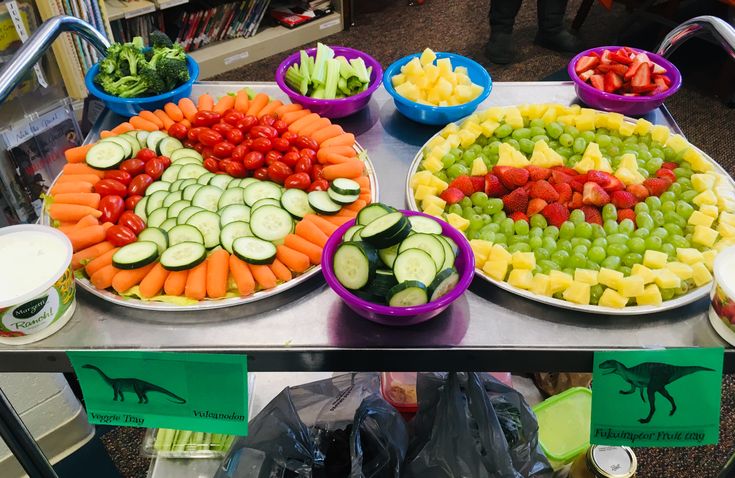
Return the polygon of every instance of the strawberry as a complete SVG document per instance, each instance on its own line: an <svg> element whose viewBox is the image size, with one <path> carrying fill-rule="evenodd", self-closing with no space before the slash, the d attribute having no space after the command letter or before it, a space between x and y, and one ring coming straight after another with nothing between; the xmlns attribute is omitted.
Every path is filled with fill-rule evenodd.
<svg viewBox="0 0 735 478"><path fill-rule="evenodd" d="M578 209L582 207L583 205L583 198L581 193L574 191L576 192L573 192L571 201L568 203L568 207L573 210L574 209Z"/></svg>
<svg viewBox="0 0 735 478"><path fill-rule="evenodd" d="M531 198L539 198L544 200L548 202L555 202L559 200L559 194L550 183L544 180L539 180L533 184L529 192Z"/></svg>
<svg viewBox="0 0 735 478"><path fill-rule="evenodd" d="M570 176L577 176L579 173L575 170L571 168L564 166L554 166L553 168L552 166L552 171L557 171L566 174Z"/></svg>
<svg viewBox="0 0 735 478"><path fill-rule="evenodd" d="M638 202L635 196L631 193L627 191L614 191L611 196L611 203L619 209L625 209L632 208Z"/></svg>
<svg viewBox="0 0 735 478"><path fill-rule="evenodd" d="M515 212L526 212L529 201L528 193L522 188L517 188L502 198L505 207L506 213L511 214Z"/></svg>
<svg viewBox="0 0 735 478"><path fill-rule="evenodd" d="M677 163L673 162L664 162L661 167L664 169L674 170L675 169L679 167L679 166Z"/></svg>
<svg viewBox="0 0 735 478"><path fill-rule="evenodd" d="M597 224L602 225L603 222L600 210L595 207L591 206L582 206L580 209L584 212L585 216L585 222Z"/></svg>
<svg viewBox="0 0 735 478"><path fill-rule="evenodd" d="M632 184L627 186L626 190L631 193L640 201L642 201L649 196L649 191L644 185L640 184Z"/></svg>
<svg viewBox="0 0 735 478"><path fill-rule="evenodd" d="M510 215L510 218L514 220L515 221L520 221L522 220L527 222L529 221L528 216L524 213L519 211Z"/></svg>
<svg viewBox="0 0 735 478"><path fill-rule="evenodd" d="M500 180L507 189L511 190L524 185L528 182L530 174L529 174L528 170L509 166L495 166L492 171Z"/></svg>
<svg viewBox="0 0 735 478"><path fill-rule="evenodd" d="M440 194L441 199L447 202L447 204L454 204L462 200L466 196L463 192L457 188L453 187L449 187Z"/></svg>
<svg viewBox="0 0 735 478"><path fill-rule="evenodd" d="M600 185L594 182L589 181L584 184L583 195L583 203L587 205L602 206L610 202L610 196Z"/></svg>
<svg viewBox="0 0 735 478"><path fill-rule="evenodd" d="M546 207L548 203L542 199L538 198L535 198L530 200L528 205L527 214L529 217L539 213Z"/></svg>
<svg viewBox="0 0 735 478"><path fill-rule="evenodd" d="M474 186L472 181L469 176L459 176L450 183L448 187L458 188L465 196L469 196L475 192Z"/></svg>
<svg viewBox="0 0 735 478"><path fill-rule="evenodd" d="M566 183L560 183L554 185L554 189L556 190L559 195L558 202L565 204L571 200L572 196L572 189L570 185Z"/></svg>
<svg viewBox="0 0 735 478"><path fill-rule="evenodd" d="M672 183L666 179L658 178L649 178L643 181L643 185L647 188L650 195L659 196L665 192Z"/></svg>
<svg viewBox="0 0 735 478"><path fill-rule="evenodd" d="M661 167L663 168L659 169L656 173L656 177L658 178L667 179L671 181L672 184L676 179L676 175L672 170Z"/></svg>
<svg viewBox="0 0 735 478"><path fill-rule="evenodd" d="M585 72L585 71L594 69L599 63L599 58L590 56L582 56L577 62L575 66L575 72L579 74Z"/></svg>
<svg viewBox="0 0 735 478"><path fill-rule="evenodd" d="M618 89L622 87L623 83L623 78L618 74L611 70L605 74L604 79L604 88L605 92L610 93L615 93Z"/></svg>
<svg viewBox="0 0 735 478"><path fill-rule="evenodd" d="M484 192L490 197L501 197L508 193L508 190L505 188L496 175L489 173L485 177L485 187Z"/></svg>
<svg viewBox="0 0 735 478"><path fill-rule="evenodd" d="M582 193L584 189L584 186L587 181L587 175L585 174L583 175L579 175L574 177L570 183L569 183L573 190Z"/></svg>
<svg viewBox="0 0 735 478"><path fill-rule="evenodd" d="M540 167L531 165L525 168L529 173L530 181L535 181L548 179L551 174L551 170L547 168Z"/></svg>
<svg viewBox="0 0 735 478"><path fill-rule="evenodd" d="M617 218L618 222L621 222L625 219L629 219L635 223L636 217L635 211L632 209L618 209L617 214Z"/></svg>
<svg viewBox="0 0 735 478"><path fill-rule="evenodd" d="M600 185L607 192L611 192L624 189L624 186L620 180L614 176L608 173L601 171L594 170L590 170L587 174L587 180L594 182Z"/></svg>
<svg viewBox="0 0 735 478"><path fill-rule="evenodd" d="M574 176L565 173L561 171L552 170L550 182L553 184L560 184L569 183L573 180Z"/></svg>
<svg viewBox="0 0 735 478"><path fill-rule="evenodd" d="M605 91L605 84L604 75L598 74L596 74L591 76L589 80L590 80L591 85L596 89L601 91Z"/></svg>
<svg viewBox="0 0 735 478"><path fill-rule="evenodd" d="M649 63L642 63L637 70L631 80L631 85L634 93L640 93L650 91L656 87L655 85L651 83L651 68Z"/></svg>
<svg viewBox="0 0 735 478"><path fill-rule="evenodd" d="M472 183L474 192L480 192L484 191L485 185L485 180L484 176L471 176L470 179Z"/></svg>
<svg viewBox="0 0 735 478"><path fill-rule="evenodd" d="M544 208L542 212L543 216L545 217L549 224L559 227L568 219L570 215L569 211L567 207L561 204L557 203L551 203Z"/></svg>

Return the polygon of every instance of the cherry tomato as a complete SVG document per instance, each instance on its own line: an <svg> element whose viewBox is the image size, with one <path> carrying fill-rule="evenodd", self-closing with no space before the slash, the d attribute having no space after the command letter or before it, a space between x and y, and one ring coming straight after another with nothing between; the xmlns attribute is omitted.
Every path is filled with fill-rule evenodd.
<svg viewBox="0 0 735 478"><path fill-rule="evenodd" d="M176 123L169 127L168 132L169 135L180 140L187 138L188 128L184 124L180 123Z"/></svg>
<svg viewBox="0 0 735 478"><path fill-rule="evenodd" d="M158 159L163 163L165 168L167 168L171 165L171 161L169 157L163 155L158 157Z"/></svg>
<svg viewBox="0 0 735 478"><path fill-rule="evenodd" d="M194 147L195 150L201 154L204 150L206 147L204 144L200 143L196 143Z"/></svg>
<svg viewBox="0 0 735 478"><path fill-rule="evenodd" d="M312 167L311 174L312 180L315 181L322 179L324 179L322 172L323 168L324 167L320 164L314 164Z"/></svg>
<svg viewBox="0 0 735 478"><path fill-rule="evenodd" d="M197 127L204 126L210 126L215 124L221 120L221 114L211 111L198 111L195 115L192 121L192 124Z"/></svg>
<svg viewBox="0 0 735 478"><path fill-rule="evenodd" d="M325 191L329 188L329 184L327 180L323 179L319 179L313 182L312 182L308 189L309 192L316 191Z"/></svg>
<svg viewBox="0 0 735 478"><path fill-rule="evenodd" d="M293 145L299 136L295 133L289 131L285 131L285 132L281 134L281 137L289 142L289 144Z"/></svg>
<svg viewBox="0 0 735 478"><path fill-rule="evenodd" d="M257 151L251 151L244 156L243 160L243 164L245 168L251 170L255 170L263 167L264 163L264 155Z"/></svg>
<svg viewBox="0 0 735 478"><path fill-rule="evenodd" d="M125 209L128 210L134 210L135 207L140 200L141 200L143 196L139 195L129 195L125 200Z"/></svg>
<svg viewBox="0 0 735 478"><path fill-rule="evenodd" d="M231 130L235 128L226 123L217 123L211 127L212 130L217 132L224 136Z"/></svg>
<svg viewBox="0 0 735 478"><path fill-rule="evenodd" d="M252 115L247 115L237 123L237 128L243 132L243 133L247 133L254 126L258 124L258 121L256 117Z"/></svg>
<svg viewBox="0 0 735 478"><path fill-rule="evenodd" d="M238 145L234 147L230 156L231 159L237 161L242 161L245 156L248 152L248 149L244 146L242 145Z"/></svg>
<svg viewBox="0 0 735 478"><path fill-rule="evenodd" d="M125 226L120 225L116 225L109 228L106 233L106 239L116 247L120 247L131 243L136 241L137 237L135 233L129 228Z"/></svg>
<svg viewBox="0 0 735 478"><path fill-rule="evenodd" d="M113 179L118 181L126 186L129 184L132 178L131 174L126 171L120 170L109 170L104 173L104 179Z"/></svg>
<svg viewBox="0 0 735 478"><path fill-rule="evenodd" d="M153 180L148 174L139 174L133 178L128 188L128 195L144 195L146 190Z"/></svg>
<svg viewBox="0 0 735 478"><path fill-rule="evenodd" d="M291 175L286 178L284 184L285 187L291 189L299 189L304 190L308 189L311 184L311 182L308 174L304 172L300 172Z"/></svg>
<svg viewBox="0 0 735 478"><path fill-rule="evenodd" d="M234 150L234 144L224 141L219 143L213 147L213 155L219 158L229 158Z"/></svg>
<svg viewBox="0 0 735 478"><path fill-rule="evenodd" d="M149 175L153 180L158 180L164 172L165 168L164 163L158 157L147 162L145 168L145 173Z"/></svg>
<svg viewBox="0 0 735 478"><path fill-rule="evenodd" d="M282 154L274 150L273 150L266 152L265 158L265 162L269 165L276 161L282 161Z"/></svg>
<svg viewBox="0 0 735 478"><path fill-rule="evenodd" d="M237 145L241 143L244 138L244 134L238 129L234 128L230 130L225 134L228 141L233 144Z"/></svg>
<svg viewBox="0 0 735 478"><path fill-rule="evenodd" d="M306 157L300 157L295 166L294 171L298 173L302 172L305 173L310 174L313 166L313 162L310 158Z"/></svg>
<svg viewBox="0 0 735 478"><path fill-rule="evenodd" d="M272 149L272 144L270 139L264 137L260 137L253 140L252 147L253 150L258 151L264 154Z"/></svg>
<svg viewBox="0 0 735 478"><path fill-rule="evenodd" d="M248 150L252 149L253 139L249 138L247 138L243 140L241 144L247 148Z"/></svg>
<svg viewBox="0 0 735 478"><path fill-rule="evenodd" d="M317 154L315 150L308 148L304 148L299 151L300 158L301 157L308 157L314 163L317 159Z"/></svg>
<svg viewBox="0 0 735 478"><path fill-rule="evenodd" d="M261 125L272 126L274 122L278 119L274 114L269 114L259 118L259 122Z"/></svg>
<svg viewBox="0 0 735 478"><path fill-rule="evenodd" d="M279 136L284 134L288 130L288 126L283 120L277 119L271 126L276 129L277 133L278 132Z"/></svg>
<svg viewBox="0 0 735 478"><path fill-rule="evenodd" d="M215 173L219 171L218 162L215 158L209 157L203 161L203 167L209 171L213 173Z"/></svg>
<svg viewBox="0 0 735 478"><path fill-rule="evenodd" d="M285 154L282 157L281 161L282 161L287 165L292 168L294 168L300 158L299 154L295 152L289 152Z"/></svg>
<svg viewBox="0 0 735 478"><path fill-rule="evenodd" d="M144 161L148 161L153 158L157 157L157 154L152 150L148 148L141 148L135 157Z"/></svg>
<svg viewBox="0 0 735 478"><path fill-rule="evenodd" d="M146 228L146 224L144 220L132 211L124 211L120 217L117 222L118 225L126 227L133 231L136 235Z"/></svg>
<svg viewBox="0 0 735 478"><path fill-rule="evenodd" d="M115 179L103 179L94 184L94 191L102 197L105 197L110 195L119 196L125 196L127 191L127 186L121 182Z"/></svg>
<svg viewBox="0 0 735 478"><path fill-rule="evenodd" d="M201 132L207 129L208 128L200 127L196 127L190 129L187 134L187 138L191 141L196 142L198 142L198 137Z"/></svg>
<svg viewBox="0 0 735 478"><path fill-rule="evenodd" d="M213 148L209 147L204 147L201 152L201 153L204 159L205 158L212 157L216 159L216 158L213 153Z"/></svg>
<svg viewBox="0 0 735 478"><path fill-rule="evenodd" d="M251 128L249 132L254 139L259 138L264 138L273 139L278 137L278 133L276 129L270 126L266 125L256 125Z"/></svg>
<svg viewBox="0 0 735 478"><path fill-rule="evenodd" d="M245 177L246 170L243 164L238 162L232 161L228 161L224 168L225 172L231 176L238 178L242 178Z"/></svg>
<svg viewBox="0 0 735 478"><path fill-rule="evenodd" d="M272 139L272 145L273 149L283 153L287 152L290 146L290 144L287 139L281 138L276 138Z"/></svg>
<svg viewBox="0 0 735 478"><path fill-rule="evenodd" d="M232 111L225 114L222 120L232 126L237 126L238 122L242 120L246 116L242 113L237 111Z"/></svg>
<svg viewBox="0 0 735 478"><path fill-rule="evenodd" d="M271 180L279 184L283 184L286 178L292 174L293 172L289 166L284 163L280 161L272 162L268 167L268 175Z"/></svg>
<svg viewBox="0 0 735 478"><path fill-rule="evenodd" d="M135 176L143 172L145 167L145 163L142 159L132 158L122 162L119 168L124 171L128 172L131 176Z"/></svg>
<svg viewBox="0 0 735 478"><path fill-rule="evenodd" d="M292 143L300 149L307 148L311 149L315 151L319 148L319 144L313 139L309 137L303 136L298 136L296 140Z"/></svg>
<svg viewBox="0 0 735 478"><path fill-rule="evenodd" d="M124 199L119 195L110 195L104 197L100 200L98 208L102 214L99 218L101 223L108 222L116 223L125 209Z"/></svg>
<svg viewBox="0 0 735 478"><path fill-rule="evenodd" d="M219 142L223 141L223 136L219 132L209 129L201 132L198 138L200 142L206 146L214 146Z"/></svg>
<svg viewBox="0 0 735 478"><path fill-rule="evenodd" d="M182 143L185 148L194 149L196 144L196 142L189 141L188 139Z"/></svg>
<svg viewBox="0 0 735 478"><path fill-rule="evenodd" d="M268 169L263 167L254 171L253 176L255 178L261 180L269 180Z"/></svg>

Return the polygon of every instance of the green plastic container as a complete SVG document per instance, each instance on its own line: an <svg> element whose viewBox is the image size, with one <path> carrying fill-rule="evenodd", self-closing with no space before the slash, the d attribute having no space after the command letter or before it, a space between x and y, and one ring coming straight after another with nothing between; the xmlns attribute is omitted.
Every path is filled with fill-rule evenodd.
<svg viewBox="0 0 735 478"><path fill-rule="evenodd" d="M539 442L545 454L556 469L570 462L589 447L591 416L592 393L590 389L582 387L576 387L551 397L532 408L537 416L539 427Z"/></svg>

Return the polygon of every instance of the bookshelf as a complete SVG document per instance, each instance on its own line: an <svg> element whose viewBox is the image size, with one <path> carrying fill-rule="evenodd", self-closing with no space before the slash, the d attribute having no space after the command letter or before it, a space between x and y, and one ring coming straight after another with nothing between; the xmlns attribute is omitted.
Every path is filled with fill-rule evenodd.
<svg viewBox="0 0 735 478"><path fill-rule="evenodd" d="M141 0L133 0L129 2L122 2L115 0L105 2L109 21L113 21L123 19L128 19L157 11L156 5L153 1Z"/></svg>

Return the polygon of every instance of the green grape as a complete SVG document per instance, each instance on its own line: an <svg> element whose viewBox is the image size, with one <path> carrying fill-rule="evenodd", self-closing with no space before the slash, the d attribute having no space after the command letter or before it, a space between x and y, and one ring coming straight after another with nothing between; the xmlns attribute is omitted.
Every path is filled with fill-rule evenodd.
<svg viewBox="0 0 735 478"><path fill-rule="evenodd" d="M605 134L601 134L598 132L599 133L595 136L595 140L601 148L605 148L608 147L611 143L611 139L609 135Z"/></svg>
<svg viewBox="0 0 735 478"><path fill-rule="evenodd" d="M445 170L441 170L440 172L434 173L434 175L444 182L449 182L451 181L447 175L446 171Z"/></svg>
<svg viewBox="0 0 735 478"><path fill-rule="evenodd" d="M676 203L672 200L667 200L661 204L661 208L660 209L664 214L671 213L675 213L676 207Z"/></svg>
<svg viewBox="0 0 735 478"><path fill-rule="evenodd" d="M487 147L489 148L489 154L493 154L496 155L499 153L499 149L501 142L496 140L491 142L490 142Z"/></svg>
<svg viewBox="0 0 735 478"><path fill-rule="evenodd" d="M686 169L679 167L680 168L676 168L673 170L677 177L677 178L682 177L686 178L690 178L693 173L690 169Z"/></svg>
<svg viewBox="0 0 735 478"><path fill-rule="evenodd" d="M495 232L495 236L494 243L499 244L505 244L507 240L505 235L501 232Z"/></svg>
<svg viewBox="0 0 735 478"><path fill-rule="evenodd" d="M641 212L637 214L636 219L636 223L639 228L645 228L650 230L654 227L654 223L653 219L650 214ZM637 203L640 205L641 203Z"/></svg>
<svg viewBox="0 0 735 478"><path fill-rule="evenodd" d="M469 169L463 164L458 163L453 165L447 169L447 176L452 180L460 176L469 174Z"/></svg>
<svg viewBox="0 0 735 478"><path fill-rule="evenodd" d="M570 221L565 221L560 228L559 237L562 239L569 239L574 237L575 231L575 224Z"/></svg>
<svg viewBox="0 0 735 478"><path fill-rule="evenodd" d="M605 259L607 255L606 251L603 247L597 246L593 246L595 247L590 248L588 252L589 261L590 260L596 263L601 263Z"/></svg>
<svg viewBox="0 0 735 478"><path fill-rule="evenodd" d="M443 156L442 160L443 168L446 169L450 167L457 162L457 157L450 153L447 154Z"/></svg>
<svg viewBox="0 0 735 478"><path fill-rule="evenodd" d="M680 194L685 190L680 183L674 182L665 193L661 195L662 200L667 199L676 200ZM667 193L671 193L671 195L664 195Z"/></svg>
<svg viewBox="0 0 735 478"><path fill-rule="evenodd" d="M659 158L654 158L650 152L644 149L640 149L638 154L639 158L644 161L645 161L646 165L650 165L648 164L655 165L658 161L662 162L663 161Z"/></svg>
<svg viewBox="0 0 735 478"><path fill-rule="evenodd" d="M579 135L579 130L575 127L571 125L565 125L564 128L565 133L570 134L570 135L575 137Z"/></svg>
<svg viewBox="0 0 735 478"><path fill-rule="evenodd" d="M546 135L546 131L544 127L544 124L542 124L538 126L532 126L530 129L530 137L541 135Z"/></svg>
<svg viewBox="0 0 735 478"><path fill-rule="evenodd" d="M592 261L588 259L585 268L587 269L599 271L600 267L601 268L600 264Z"/></svg>
<svg viewBox="0 0 735 478"><path fill-rule="evenodd" d="M586 256L588 252L588 247L584 245L580 244L581 245L574 246L572 250L572 254L579 254L584 255Z"/></svg>
<svg viewBox="0 0 735 478"><path fill-rule="evenodd" d="M537 135L532 137L531 140L532 141L535 143L541 141L547 142L548 144L549 138L549 137L544 134L542 135Z"/></svg>
<svg viewBox="0 0 735 478"><path fill-rule="evenodd" d="M478 144L476 140L475 144L472 145L467 149L476 153L474 154L479 154L482 149L482 145Z"/></svg>
<svg viewBox="0 0 735 478"><path fill-rule="evenodd" d="M570 254L567 250L558 250L553 252L550 257L552 261L562 266L566 266L568 259L569 261Z"/></svg>
<svg viewBox="0 0 735 478"><path fill-rule="evenodd" d="M480 146L481 148L487 145L488 141L488 138L482 135L481 135L474 141L476 141L476 145Z"/></svg>
<svg viewBox="0 0 735 478"><path fill-rule="evenodd" d="M617 132L612 131L610 132L611 138L611 143L614 145L619 147L622 143L622 139L618 136Z"/></svg>
<svg viewBox="0 0 735 478"><path fill-rule="evenodd" d="M515 223L512 218L506 218L501 222L500 227L501 232L505 234L505 235L509 237L513 235L515 230L514 223Z"/></svg>
<svg viewBox="0 0 735 478"><path fill-rule="evenodd" d="M591 245L606 248L608 244L607 238L603 237L598 237L593 240Z"/></svg>
<svg viewBox="0 0 735 478"><path fill-rule="evenodd" d="M500 224L498 223L492 222L485 227L488 227L492 232L496 233L500 231Z"/></svg>
<svg viewBox="0 0 735 478"><path fill-rule="evenodd" d="M694 211L694 207L690 204L683 200L678 200L676 203L676 214L687 221Z"/></svg>
<svg viewBox="0 0 735 478"><path fill-rule="evenodd" d="M457 203L450 205L446 211L450 214L456 214L461 216L462 214L462 207L458 204L460 203Z"/></svg>
<svg viewBox="0 0 735 478"><path fill-rule="evenodd" d="M659 203L661 202L665 202L667 201L672 202L676 200L676 194L672 191L667 191L663 193L662 194L659 199ZM648 196L650 197L645 200L647 201L652 198L657 198L654 196Z"/></svg>
<svg viewBox="0 0 735 478"><path fill-rule="evenodd" d="M640 237L645 239L649 234L650 236L650 229L644 227L640 227L634 231L633 234L634 237Z"/></svg>
<svg viewBox="0 0 735 478"><path fill-rule="evenodd" d="M497 198L489 198L487 203L483 209L485 213L493 215L499 212L503 209L503 203L501 199Z"/></svg>
<svg viewBox="0 0 735 478"><path fill-rule="evenodd" d="M481 207L477 206L472 206L472 208L475 214L479 215L483 214L483 210Z"/></svg>
<svg viewBox="0 0 735 478"><path fill-rule="evenodd" d="M574 142L572 147L574 152L578 154L582 154L585 150L587 146L587 142L584 138L580 137L577 137Z"/></svg>
<svg viewBox="0 0 735 478"><path fill-rule="evenodd" d="M542 238L543 234L543 229L540 227L532 227L529 232L530 237L537 237Z"/></svg>
<svg viewBox="0 0 735 478"><path fill-rule="evenodd" d="M583 211L579 209L574 209L576 210L571 211L570 215L569 220L570 221L576 225L576 224L583 223L585 220L585 216Z"/></svg>
<svg viewBox="0 0 735 478"><path fill-rule="evenodd" d="M572 247L575 247L579 245L582 245L588 248L592 246L592 242L590 239L578 237L575 237L570 240Z"/></svg>
<svg viewBox="0 0 735 478"><path fill-rule="evenodd" d="M487 145L483 147L482 152L482 154L487 155L485 156L490 157L493 153L492 148L489 143ZM497 151L494 152L497 153Z"/></svg>
<svg viewBox="0 0 735 478"><path fill-rule="evenodd" d="M584 138L587 143L593 142L595 139L596 135L594 131L588 130L589 131L585 131L580 134L580 137Z"/></svg>
<svg viewBox="0 0 735 478"><path fill-rule="evenodd" d="M545 126L545 121L541 118L537 118L530 120L528 123L529 127L533 127L542 128Z"/></svg>
<svg viewBox="0 0 735 478"><path fill-rule="evenodd" d="M516 235L528 235L530 230L528 222L524 220L518 220L520 221L515 221L514 227Z"/></svg>
<svg viewBox="0 0 735 478"><path fill-rule="evenodd" d="M661 250L661 248L663 244L663 242L661 238L657 236L649 236L649 237L645 239L646 249L652 249L657 251Z"/></svg>
<svg viewBox="0 0 735 478"><path fill-rule="evenodd" d="M664 223L663 227L667 232L669 237L676 235L683 235L683 228L681 227L677 224L672 222L667 219L665 225Z"/></svg>
<svg viewBox="0 0 735 478"><path fill-rule="evenodd" d="M520 148L520 144L515 139L506 137L508 138L503 138L503 142L508 144L512 146L515 149L519 150Z"/></svg>
<svg viewBox="0 0 735 478"><path fill-rule="evenodd" d="M493 133L495 137L500 138L504 138L511 134L513 131L513 127L506 123L503 123L495 129Z"/></svg>
<svg viewBox="0 0 735 478"><path fill-rule="evenodd" d="M473 214L470 218L470 223L469 227L473 228L478 230L484 226L484 221L483 221L481 216L477 214Z"/></svg>
<svg viewBox="0 0 735 478"><path fill-rule="evenodd" d="M638 140L640 144L645 145L647 146L651 144L652 140L650 134L651 133L640 136L638 136Z"/></svg>
<svg viewBox="0 0 735 478"><path fill-rule="evenodd" d="M683 177L678 177L675 183L681 185L682 191L685 190L693 188L692 187L691 179Z"/></svg>
<svg viewBox="0 0 735 478"><path fill-rule="evenodd" d="M629 145L637 147L638 145L638 137L634 136L627 136L623 141L623 143Z"/></svg>
<svg viewBox="0 0 735 478"><path fill-rule="evenodd" d="M668 300L672 299L675 295L676 291L676 289L671 288L667 288L665 289L661 289L661 295L663 300Z"/></svg>
<svg viewBox="0 0 735 478"><path fill-rule="evenodd" d="M607 235L604 229L601 225L597 224L591 224L592 230L592 238L594 239L604 237Z"/></svg>
<svg viewBox="0 0 735 478"><path fill-rule="evenodd" d="M661 251L667 254L668 255L670 260L676 257L676 247L672 244L668 243L664 243L661 248Z"/></svg>
<svg viewBox="0 0 735 478"><path fill-rule="evenodd" d="M494 242L495 237L495 233L489 230L485 227L484 227L479 231L478 236L478 238L482 240L491 241L489 242Z"/></svg>
<svg viewBox="0 0 735 478"><path fill-rule="evenodd" d="M549 259L551 255L549 251L543 248L539 248L534 250L532 249L535 255L537 261L548 259Z"/></svg>
<svg viewBox="0 0 735 478"><path fill-rule="evenodd" d="M472 163L477 156L476 152L472 150L468 150L463 154L463 158L462 159L465 164L469 166L471 166Z"/></svg>
<svg viewBox="0 0 735 478"><path fill-rule="evenodd" d="M580 222L575 225L575 237L589 238L593 237L592 236L592 229L591 224L584 222Z"/></svg>
<svg viewBox="0 0 735 478"><path fill-rule="evenodd" d="M603 220L610 220L617 221L617 209L615 205L611 203L603 205L602 212L602 216Z"/></svg>
<svg viewBox="0 0 735 478"><path fill-rule="evenodd" d="M654 236L662 238L660 239L665 239L667 238L669 234L666 228L662 227L657 227L652 231L651 235Z"/></svg>
<svg viewBox="0 0 735 478"><path fill-rule="evenodd" d="M550 137L556 139L560 137L564 131L563 127L560 123L556 122L550 122L545 128L546 134Z"/></svg>
<svg viewBox="0 0 735 478"><path fill-rule="evenodd" d="M567 147L573 146L572 145L574 141L574 137L568 133L564 133L559 136L559 142L562 146Z"/></svg>
<svg viewBox="0 0 735 478"><path fill-rule="evenodd" d="M607 256L617 256L621 257L627 253L628 249L627 245L623 244L614 244L609 244L606 250Z"/></svg>
<svg viewBox="0 0 735 478"><path fill-rule="evenodd" d="M537 236L531 236L529 240L529 244L532 250L534 250L541 249L543 244L542 238Z"/></svg>
<svg viewBox="0 0 735 478"><path fill-rule="evenodd" d="M619 233L615 233L607 236L607 240L609 244L626 244L629 238L626 234Z"/></svg>
<svg viewBox="0 0 735 478"><path fill-rule="evenodd" d="M629 235L635 230L635 224L632 220L628 219L625 219L619 223L618 228L618 232Z"/></svg>
<svg viewBox="0 0 735 478"><path fill-rule="evenodd" d="M664 213L659 210L656 210L651 212L651 218L653 219L654 223L656 226L660 226L664 224Z"/></svg>
<svg viewBox="0 0 735 478"><path fill-rule="evenodd" d="M624 276L630 276L632 271L630 267L623 265L621 265L618 269L618 271L624 274Z"/></svg>
<svg viewBox="0 0 735 478"><path fill-rule="evenodd" d="M590 287L590 303L594 305L598 304L600 298L604 290L602 286L598 284Z"/></svg>
<svg viewBox="0 0 735 478"><path fill-rule="evenodd" d="M695 196L699 194L697 191L693 190L689 190L684 192L680 195L681 200L682 200L688 203L691 203Z"/></svg>
<svg viewBox="0 0 735 478"><path fill-rule="evenodd" d="M465 232L465 233L470 240L477 239L479 235L479 230L478 228L474 228L470 226Z"/></svg>
<svg viewBox="0 0 735 478"><path fill-rule="evenodd" d="M559 270L561 269L560 265L552 260L543 260L538 263L545 270L545 274L552 270Z"/></svg>
<svg viewBox="0 0 735 478"><path fill-rule="evenodd" d="M530 245L529 247L528 243L522 242L518 242L513 244L512 244L508 247L508 251L512 253L515 252L531 252Z"/></svg>
<svg viewBox="0 0 735 478"><path fill-rule="evenodd" d="M643 258L642 254L633 252L627 252L622 258L623 263L628 267L632 267L633 265L642 263Z"/></svg>
<svg viewBox="0 0 735 478"><path fill-rule="evenodd" d="M529 139L532 135L531 129L527 128L523 127L525 128L521 128L515 129L512 133L512 138L517 140L519 141L522 139Z"/></svg>
<svg viewBox="0 0 735 478"><path fill-rule="evenodd" d="M689 241L687 241L683 235L679 234L674 234L669 237L669 243L673 245L674 247L679 248L686 248L690 247Z"/></svg>
<svg viewBox="0 0 735 478"><path fill-rule="evenodd" d="M621 258L618 256L608 256L601 262L601 266L606 268L613 269L617 269L621 264Z"/></svg>
<svg viewBox="0 0 735 478"><path fill-rule="evenodd" d="M559 228L555 226L551 225L547 226L544 230L544 236L549 237L553 239L556 239L559 235Z"/></svg>
<svg viewBox="0 0 735 478"><path fill-rule="evenodd" d="M535 144L534 142L529 139L525 138L523 138L519 140L519 145L520 151L526 154L530 155L533 151Z"/></svg>
<svg viewBox="0 0 735 478"><path fill-rule="evenodd" d="M638 171L644 178L648 178L649 177L649 173L647 170L643 168L639 168Z"/></svg>
<svg viewBox="0 0 735 478"><path fill-rule="evenodd" d="M652 211L660 209L662 201L662 200L655 196L650 196L645 199L645 202L649 209L649 211Z"/></svg>
<svg viewBox="0 0 735 478"><path fill-rule="evenodd" d="M586 265L587 259L585 255L581 254L572 254L568 261L568 266L573 269L580 268L584 267Z"/></svg>
<svg viewBox="0 0 735 478"><path fill-rule="evenodd" d="M649 212L649 208L646 202L639 202L635 205L634 210L636 214L647 213Z"/></svg>
<svg viewBox="0 0 735 478"><path fill-rule="evenodd" d="M573 151L569 148L567 147L561 146L557 148L556 147L556 152L565 158L568 158L573 155Z"/></svg>
<svg viewBox="0 0 735 478"><path fill-rule="evenodd" d="M644 252L646 248L645 239L638 237L631 237L626 243L628 247L631 252L640 254Z"/></svg>
<svg viewBox="0 0 735 478"><path fill-rule="evenodd" d="M461 199L458 204L464 209L467 208L471 208L472 206L472 202L470 198L469 197L465 197Z"/></svg>
<svg viewBox="0 0 735 478"><path fill-rule="evenodd" d="M457 147L453 148L451 148L450 153L454 155L459 159L457 160L461 159L464 152L463 150Z"/></svg>
<svg viewBox="0 0 735 478"><path fill-rule="evenodd" d="M473 193L471 196L471 200L474 206L478 206L482 208L486 205L488 201L488 196L483 192L478 192L480 191Z"/></svg>
<svg viewBox="0 0 735 478"><path fill-rule="evenodd" d="M467 219L468 219L475 214L474 208L470 206L468 207L463 207L462 210L463 208L462 216Z"/></svg>
<svg viewBox="0 0 735 478"><path fill-rule="evenodd" d="M493 214L493 222L494 222L499 224L503 222L507 217L504 211L503 212L502 210L498 212Z"/></svg>
<svg viewBox="0 0 735 478"><path fill-rule="evenodd" d="M645 169L649 171L649 173L653 174L660 169L663 162L661 158L650 158L646 163Z"/></svg>
<svg viewBox="0 0 735 478"><path fill-rule="evenodd" d="M604 225L603 226L604 230L608 235L615 234L617 233L619 229L619 225L616 221L612 219L609 219L604 221Z"/></svg>
<svg viewBox="0 0 735 478"><path fill-rule="evenodd" d="M660 147L656 146L652 146L648 149L652 155L657 157L662 158L664 157L664 153L663 151Z"/></svg>
<svg viewBox="0 0 735 478"><path fill-rule="evenodd" d="M557 242L554 238L548 236L544 236L543 238L542 236L543 243L543 247L550 250L554 250L558 248L562 241ZM569 250L571 250L571 246L569 246Z"/></svg>
<svg viewBox="0 0 735 478"><path fill-rule="evenodd" d="M537 227L542 229L547 227L547 221L545 217L543 215L539 214L535 214L530 217L530 225L533 227Z"/></svg>
<svg viewBox="0 0 735 478"><path fill-rule="evenodd" d="M570 156L566 162L566 166L572 168L581 160L582 156L581 154L575 154L571 156Z"/></svg>
<svg viewBox="0 0 735 478"><path fill-rule="evenodd" d="M607 151L608 156L612 156L613 157L618 156L620 152L620 148L614 144L610 144L612 145L608 146Z"/></svg>

